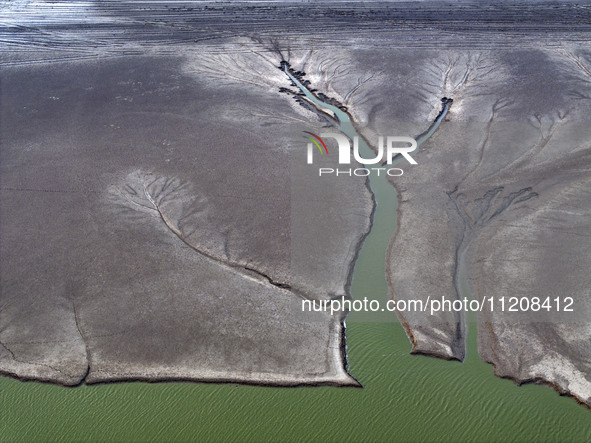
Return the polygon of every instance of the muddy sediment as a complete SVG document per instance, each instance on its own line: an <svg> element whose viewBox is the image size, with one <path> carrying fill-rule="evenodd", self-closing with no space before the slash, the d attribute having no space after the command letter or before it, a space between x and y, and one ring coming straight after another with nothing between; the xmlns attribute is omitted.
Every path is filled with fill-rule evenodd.
<svg viewBox="0 0 591 443"><path fill-rule="evenodd" d="M521 381L543 381L589 405L590 237L589 129L591 69L588 10L569 3L557 9L552 2L536 4L536 14L523 14L531 5L482 9L475 3L461 3L450 19L441 15L442 3L384 4L379 9L360 4L306 5L308 13L301 17L301 6L202 5L189 10L154 3L143 5L54 3L27 10L25 1L3 9L1 200L2 297L0 315L0 369L11 376L75 385L83 380L164 379L225 380L279 384L356 384L345 372L341 322L324 315L312 322L293 315L293 304L305 297L326 298L345 293L357 246L368 230L373 201L363 183L323 189L293 188L289 166L304 129L325 127L331 119L295 102L279 63L284 59L309 82L317 96L347 110L370 145L382 134L421 135L438 115L441 97L453 97L454 103L440 128L416 155L418 165L404 167L405 175L390 181L400 193L398 227L387 258L388 278L393 299L462 298L574 298L575 313L482 311L478 316L479 354L495 366L495 374ZM466 315L444 311L435 316L401 315L415 352L462 360L465 355ZM310 226L300 216L295 261L291 211L295 208L308 210ZM315 18L323 20L325 43L319 46L309 24ZM73 13L92 18L90 25L72 21ZM305 243L307 229L323 241Z"/></svg>

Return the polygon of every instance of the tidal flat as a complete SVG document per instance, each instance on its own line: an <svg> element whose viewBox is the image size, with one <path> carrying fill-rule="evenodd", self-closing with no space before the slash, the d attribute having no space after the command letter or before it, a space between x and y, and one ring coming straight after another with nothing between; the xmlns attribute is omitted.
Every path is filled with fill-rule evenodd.
<svg viewBox="0 0 591 443"><path fill-rule="evenodd" d="M57 422L75 397L89 408L105 411L91 427L95 433L113 409L115 399L145 398L144 410L129 411L130 429L115 425L111 438L132 438L131 430L159 415L178 439L188 436L204 411L234 410L241 418L226 430L205 426L203 438L229 437L246 428L246 438L297 438L302 427L315 439L412 437L414 419L433 424L426 437L490 438L588 440L591 425L588 410L542 386L518 387L492 376L491 362L497 375L518 381L545 383L587 405L591 397L589 317L590 104L591 73L589 8L575 3L500 4L425 2L391 3L279 3L6 2L0 14L2 41L1 226L0 372L14 378L72 386L113 381L199 381L287 386L310 385L348 386L291 389L238 386L115 384L71 389L2 379L10 437L28 435L23 420L13 415L26 406L19 397L65 405L42 419L46 422L39 440L65 431L73 439L87 438L76 419ZM442 98L454 99L442 125L415 155L419 165L406 167L404 176L390 179L397 209L383 215L368 180L308 181L296 174L304 163L302 131L336 130L335 118L305 98L280 68L286 61L315 94L346 109L357 131L374 147L380 134L423 134L441 110ZM369 291L382 301L429 298L571 296L578 307L573 316L481 312L473 325L464 313L443 313L435 318L409 313L376 317L349 315L345 335L344 316L298 313L301 299L324 300L339 296L363 297ZM162 397L179 399L179 404L208 403L203 411L185 411L177 417L149 404ZM334 409L319 425L318 408L304 409L321 398ZM465 362L459 363L406 354L410 351ZM252 427L263 418L286 424ZM320 159L324 166L337 165L335 156ZM378 215L385 227L374 235Z"/></svg>

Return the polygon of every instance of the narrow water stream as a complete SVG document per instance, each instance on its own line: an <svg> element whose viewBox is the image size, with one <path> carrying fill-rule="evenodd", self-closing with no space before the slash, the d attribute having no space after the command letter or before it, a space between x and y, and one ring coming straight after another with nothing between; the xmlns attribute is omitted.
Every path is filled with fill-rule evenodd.
<svg viewBox="0 0 591 443"><path fill-rule="evenodd" d="M385 173L371 173L369 177L369 186L374 196L376 206L370 233L366 238L355 265L351 290L352 299L359 299L378 300L383 307L387 301L388 291L385 264L386 253L390 240L393 236L397 227L396 214L398 199L398 192L389 181ZM357 137L359 141L359 152L362 158L371 159L375 157L375 153L368 145L364 138L359 135L352 122L349 115L338 107L322 101L305 86L290 72L286 63L282 62L283 70L290 79L309 100L324 111L332 112L337 120L339 130L352 140ZM416 137L417 149L411 155L415 155L423 144L434 134L446 115L452 102L452 99L444 98L441 112L427 130ZM390 312L352 312L348 317L347 321L388 322L395 321L395 314ZM398 156L389 167L401 162L403 158ZM384 136L391 135L408 135L406 134L383 134Z"/></svg>

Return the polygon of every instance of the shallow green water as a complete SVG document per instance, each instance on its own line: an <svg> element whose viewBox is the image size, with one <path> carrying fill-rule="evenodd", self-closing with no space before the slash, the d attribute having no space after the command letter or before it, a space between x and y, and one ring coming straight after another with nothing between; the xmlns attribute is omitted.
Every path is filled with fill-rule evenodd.
<svg viewBox="0 0 591 443"><path fill-rule="evenodd" d="M351 370L363 384L365 388L266 388L262 387L182 383L129 383L69 388L1 379L1 441L69 441L126 440L130 441L223 440L366 440L431 440L435 439L537 441L557 440L584 441L591 439L591 413L568 398L562 397L549 388L532 385L517 387L511 382L493 377L492 368L475 357L475 336L471 335L467 362L463 363L442 361L426 357L409 355L409 342L398 323L350 323L348 329Z"/></svg>
<svg viewBox="0 0 591 443"><path fill-rule="evenodd" d="M363 385L364 389L323 387L283 388L186 383L127 383L69 388L0 378L0 441L109 441L263 440L372 441L388 440L411 441L426 440L591 441L591 412L546 387L534 385L517 387L512 382L494 377L491 368L477 357L474 325L469 325L467 360L462 363L409 355L410 344L401 326L388 314L388 323L353 313L346 324L350 371ZM354 298L376 298L385 302L384 255L395 221L395 190L385 180L371 182L378 201L372 232L367 239L356 265L352 289Z"/></svg>

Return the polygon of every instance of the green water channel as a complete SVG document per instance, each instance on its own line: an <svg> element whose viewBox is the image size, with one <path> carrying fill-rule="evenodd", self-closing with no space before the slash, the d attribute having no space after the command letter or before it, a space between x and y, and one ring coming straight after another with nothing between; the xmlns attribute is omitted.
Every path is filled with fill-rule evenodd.
<svg viewBox="0 0 591 443"><path fill-rule="evenodd" d="M297 441L306 440L329 441L421 441L438 440L483 441L591 441L591 412L544 386L532 385L516 386L510 381L494 377L492 367L477 358L475 324L468 325L467 359L464 363L443 361L427 357L409 355L410 344L399 322L367 321L363 316L351 314L347 321L347 337L350 372L364 385L363 389L326 387L279 388L189 383L124 383L68 388L31 382L25 383L6 378L0 379L0 441L218 441L222 440L245 441ZM396 192L387 181L372 179L371 184L377 203L372 230L365 242L355 267L351 291L354 298L374 298L385 302L387 295L385 276L385 250L395 228ZM357 133L344 112L339 129L351 137ZM319 105L336 113L337 109L323 103L303 88L304 92Z"/></svg>

